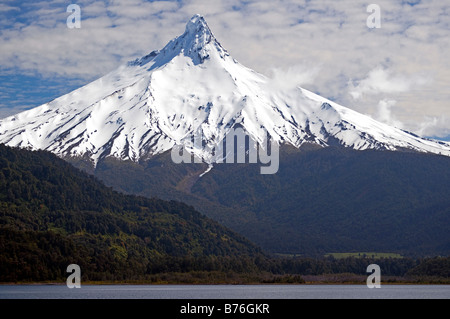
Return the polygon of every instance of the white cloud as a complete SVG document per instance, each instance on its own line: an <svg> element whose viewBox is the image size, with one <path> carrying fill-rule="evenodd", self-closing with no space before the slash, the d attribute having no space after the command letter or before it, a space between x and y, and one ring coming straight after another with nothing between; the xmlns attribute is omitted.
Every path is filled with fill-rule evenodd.
<svg viewBox="0 0 450 319"><path fill-rule="evenodd" d="M439 117L426 117L423 122L419 124L419 128L417 129L417 133L422 136L435 137L442 138L450 136L450 118L446 116L441 116Z"/></svg>
<svg viewBox="0 0 450 319"><path fill-rule="evenodd" d="M392 113L392 107L394 107L396 103L396 101L394 100L384 99L380 101L379 102L377 106L377 120L395 127L399 128L403 128L403 123L402 123L396 119L394 117Z"/></svg>
<svg viewBox="0 0 450 319"><path fill-rule="evenodd" d="M20 11L20 8L13 6L8 5L6 4L0 3L0 12L15 11Z"/></svg>
<svg viewBox="0 0 450 319"><path fill-rule="evenodd" d="M320 70L320 66L313 66L302 64L294 65L287 68L275 68L271 69L270 81L269 85L273 87L280 88L288 89L299 86L305 86L314 83L314 81L317 77Z"/></svg>
<svg viewBox="0 0 450 319"><path fill-rule="evenodd" d="M388 94L406 92L426 84L430 81L425 78L418 76L392 75L390 71L381 67L376 67L375 69L371 70L367 76L356 85L350 82L349 87L349 94L356 100L361 99L366 94L381 94L379 93Z"/></svg>

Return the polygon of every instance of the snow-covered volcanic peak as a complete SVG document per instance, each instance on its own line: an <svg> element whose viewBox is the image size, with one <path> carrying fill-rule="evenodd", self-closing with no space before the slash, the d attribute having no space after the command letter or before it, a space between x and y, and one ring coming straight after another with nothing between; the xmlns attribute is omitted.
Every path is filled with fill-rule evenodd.
<svg viewBox="0 0 450 319"><path fill-rule="evenodd" d="M156 51L120 67L107 75L55 100L25 112L0 120L0 142L12 146L48 150L60 156L89 156L95 164L102 158L109 156L136 161L170 150L177 144L182 145L208 162L210 154L192 143L191 136L200 135L207 146L213 146L223 139L232 128L238 125L257 142L264 142L267 132L276 142L291 144L298 148L304 143L316 143L323 146L339 144L359 150L368 149L382 149L395 150L404 148L450 156L450 144L422 138L376 121L369 117L358 113L301 88L283 88L271 85L270 79L240 64L227 53L215 38L202 16L196 15L187 23L185 33L172 40L161 51Z"/></svg>
<svg viewBox="0 0 450 319"><path fill-rule="evenodd" d="M183 55L190 58L195 65L203 63L205 59L207 59L212 51L217 51L223 59L228 54L216 39L203 17L199 15L194 15L186 26L185 32L180 36L172 40L160 51L154 51L148 55L129 63L131 65L135 64L142 65L154 60L154 66L161 66L169 62L178 55Z"/></svg>

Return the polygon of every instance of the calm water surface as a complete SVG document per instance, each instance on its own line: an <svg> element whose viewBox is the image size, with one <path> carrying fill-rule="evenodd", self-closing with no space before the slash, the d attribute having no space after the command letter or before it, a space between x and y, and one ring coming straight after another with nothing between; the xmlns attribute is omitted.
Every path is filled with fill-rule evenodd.
<svg viewBox="0 0 450 319"><path fill-rule="evenodd" d="M64 285L0 285L0 299L450 299L450 285L383 285L378 289L370 289L364 285L83 285L79 288L70 289Z"/></svg>

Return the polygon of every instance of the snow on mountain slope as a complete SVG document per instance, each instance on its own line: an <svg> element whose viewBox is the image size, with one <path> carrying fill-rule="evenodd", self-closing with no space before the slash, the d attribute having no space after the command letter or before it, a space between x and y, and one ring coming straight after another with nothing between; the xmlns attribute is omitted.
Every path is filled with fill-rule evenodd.
<svg viewBox="0 0 450 319"><path fill-rule="evenodd" d="M101 78L39 107L0 120L0 142L12 146L50 151L60 156L89 156L95 164L102 158L109 156L136 161L170 150L176 144L182 144L207 161L211 161L203 148L199 148L192 144L191 135L200 134L207 145L212 146L222 140L229 130L238 124L257 142L262 142L268 134L279 143L287 143L299 148L304 142L316 143L323 146L338 144L359 150L370 149L381 149L396 150L402 148L450 156L450 144L421 138L405 131L383 124L301 88L283 89L271 85L270 79L243 66L231 57L215 38L202 16L196 15L187 24L185 32L171 41L162 49L122 66Z"/></svg>

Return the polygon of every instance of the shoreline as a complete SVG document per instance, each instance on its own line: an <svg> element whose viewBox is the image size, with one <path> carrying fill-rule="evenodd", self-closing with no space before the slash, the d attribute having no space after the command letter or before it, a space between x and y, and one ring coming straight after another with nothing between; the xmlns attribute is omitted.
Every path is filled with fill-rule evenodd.
<svg viewBox="0 0 450 319"><path fill-rule="evenodd" d="M333 285L347 286L354 285L365 286L366 282L358 282L316 281L309 281L302 283L275 283L253 282L244 283L240 282L232 282L228 283L222 282L208 282L210 283L203 282L199 283L183 282L169 282L131 281L88 281L84 282L81 282L81 285L92 286L111 286L115 285L120 286L165 286L163 285L172 286L236 286L240 285L245 286L261 286L265 285L282 286L291 286L296 285L301 286L328 285L332 286ZM389 286L402 285L406 286L409 285L437 285L441 286L450 285L450 281L446 282L437 281L421 282L409 281L387 282L381 281L381 285ZM58 286L66 286L66 282L1 282L0 286Z"/></svg>

